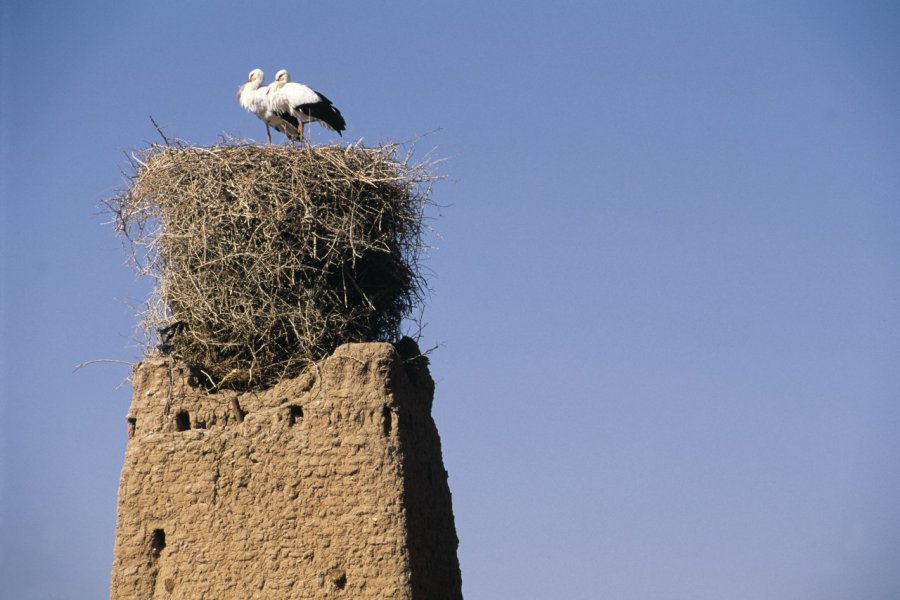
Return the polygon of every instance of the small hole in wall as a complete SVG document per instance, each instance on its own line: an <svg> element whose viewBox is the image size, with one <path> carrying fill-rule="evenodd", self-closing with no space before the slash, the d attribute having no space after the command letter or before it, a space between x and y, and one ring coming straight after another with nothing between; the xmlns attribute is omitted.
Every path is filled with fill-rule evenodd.
<svg viewBox="0 0 900 600"><path fill-rule="evenodd" d="M128 440L134 437L136 429L136 423L137 419L132 417L127 419L127 430Z"/></svg>
<svg viewBox="0 0 900 600"><path fill-rule="evenodd" d="M346 573L342 570L337 568L333 568L328 571L327 575L334 585L339 589L344 589L346 585L347 581Z"/></svg>
<svg viewBox="0 0 900 600"><path fill-rule="evenodd" d="M190 429L190 419L188 411L181 411L176 414L175 420L176 430L180 432L185 431Z"/></svg>
<svg viewBox="0 0 900 600"><path fill-rule="evenodd" d="M385 436L389 436L392 429L393 423L393 415L391 410L388 405L384 405L382 410L383 428L383 432Z"/></svg>
<svg viewBox="0 0 900 600"><path fill-rule="evenodd" d="M153 556L158 557L166 545L166 537L163 529L154 529L151 536L150 546Z"/></svg>
<svg viewBox="0 0 900 600"><path fill-rule="evenodd" d="M303 411L301 406L297 405L290 405L289 407L288 422L289 426L295 425L298 419L303 419Z"/></svg>

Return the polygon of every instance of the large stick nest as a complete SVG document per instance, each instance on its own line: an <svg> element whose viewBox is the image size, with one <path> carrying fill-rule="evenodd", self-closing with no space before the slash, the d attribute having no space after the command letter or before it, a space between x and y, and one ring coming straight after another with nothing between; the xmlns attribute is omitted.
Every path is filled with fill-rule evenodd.
<svg viewBox="0 0 900 600"><path fill-rule="evenodd" d="M209 386L245 389L265 387L330 354L341 343L357 341L394 341L400 337L401 322L421 303L426 286L419 263L423 246L423 211L429 201L432 176L426 166L398 158L398 147L324 146L303 148L233 144L210 147L153 147L140 154L130 188L109 202L119 232L127 242L138 273L152 276L157 284L142 323L149 339L161 331L159 347L196 368Z"/></svg>

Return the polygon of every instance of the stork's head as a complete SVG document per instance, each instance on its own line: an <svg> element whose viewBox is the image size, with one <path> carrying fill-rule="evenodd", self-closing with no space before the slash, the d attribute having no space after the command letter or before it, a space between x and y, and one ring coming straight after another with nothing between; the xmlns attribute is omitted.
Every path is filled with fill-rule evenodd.
<svg viewBox="0 0 900 600"><path fill-rule="evenodd" d="M257 83L262 84L264 79L264 73L260 68L256 68L249 73L247 82L253 82Z"/></svg>
<svg viewBox="0 0 900 600"><path fill-rule="evenodd" d="M249 74L246 82L240 86L237 93L237 97L240 98L245 89L250 90L258 89L262 85L264 78L264 74L262 70L257 68L252 70Z"/></svg>
<svg viewBox="0 0 900 600"><path fill-rule="evenodd" d="M290 81L290 75L286 69L281 69L276 73L275 77L275 81L281 84L286 83Z"/></svg>

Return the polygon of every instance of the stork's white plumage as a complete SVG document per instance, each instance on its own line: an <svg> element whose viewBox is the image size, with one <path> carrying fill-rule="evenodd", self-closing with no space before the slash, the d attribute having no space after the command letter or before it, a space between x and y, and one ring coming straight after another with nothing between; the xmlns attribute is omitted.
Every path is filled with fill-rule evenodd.
<svg viewBox="0 0 900 600"><path fill-rule="evenodd" d="M327 128L340 133L345 129L346 123L340 112L327 97L305 85L290 81L289 73L282 69L277 73L274 81L267 89L268 102L270 110L278 117L287 122L296 121L296 131L302 139L304 128L304 124L313 121L317 121Z"/></svg>
<svg viewBox="0 0 900 600"><path fill-rule="evenodd" d="M286 119L276 114L272 110L267 93L269 86L263 86L264 74L261 69L254 69L249 73L247 81L238 89L238 100L243 108L259 117L266 125L267 141L271 143L270 126L284 133L292 140L301 139L298 132L296 119L291 118Z"/></svg>
<svg viewBox="0 0 900 600"><path fill-rule="evenodd" d="M266 115L269 110L266 95L266 90L263 86L264 74L261 69L253 69L249 74L246 82L238 89L238 99L241 106L246 110L253 113L266 123L267 140L271 142L270 126L266 119Z"/></svg>

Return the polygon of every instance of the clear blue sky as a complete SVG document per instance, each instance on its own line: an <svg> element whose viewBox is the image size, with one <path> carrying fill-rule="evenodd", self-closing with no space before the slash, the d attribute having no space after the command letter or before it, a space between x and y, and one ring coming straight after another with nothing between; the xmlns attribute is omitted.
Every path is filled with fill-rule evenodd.
<svg viewBox="0 0 900 600"><path fill-rule="evenodd" d="M158 139L148 114L174 135L198 144L214 144L222 133L264 140L261 122L239 108L234 93L252 68L283 69L330 96L348 120L345 140L407 140L440 127L418 146L448 160L441 171L453 180L437 186L431 298L423 344L443 344L432 356L437 388L435 409L453 496L466 598L666 599L900 599L900 110L900 6L895 2L259 2L60 2L12 0L0 8L2 333L0 590L15 600L102 598L107 594L112 555L118 477L126 442L127 366L99 363L71 373L85 359L138 359L134 327L148 288L125 267L121 247L95 206L122 186L127 153ZM318 129L316 143L335 139Z"/></svg>

